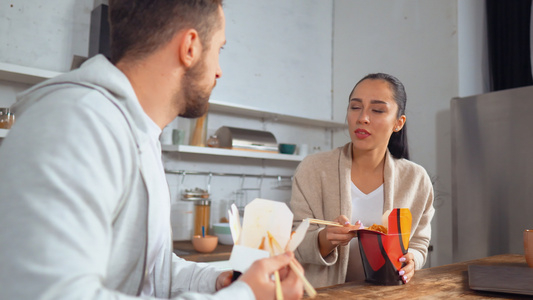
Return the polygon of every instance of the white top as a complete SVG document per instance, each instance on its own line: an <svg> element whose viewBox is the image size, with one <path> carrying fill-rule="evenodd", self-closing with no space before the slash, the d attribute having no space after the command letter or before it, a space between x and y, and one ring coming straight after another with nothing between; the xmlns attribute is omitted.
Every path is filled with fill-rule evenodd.
<svg viewBox="0 0 533 300"><path fill-rule="evenodd" d="M364 226L370 226L373 224L381 224L384 201L384 193L383 184L375 190L368 194L365 194L358 189L356 185L352 182L351 185L352 207L352 224L359 220L363 223ZM346 278L346 282L365 279L364 271L363 267L357 238L354 238L350 243L350 250Z"/></svg>
<svg viewBox="0 0 533 300"><path fill-rule="evenodd" d="M147 115L145 115L148 128L150 150L154 164L158 170L154 184L161 186L158 190L160 193L159 197L152 199L152 203L150 203L149 218L149 238L147 252L146 275L141 296L154 296L154 291L155 281L154 274L156 261L160 261L161 257L164 256L164 244L170 235L170 229L168 220L170 219L170 197L162 160L161 147L159 139L162 131L152 119Z"/></svg>

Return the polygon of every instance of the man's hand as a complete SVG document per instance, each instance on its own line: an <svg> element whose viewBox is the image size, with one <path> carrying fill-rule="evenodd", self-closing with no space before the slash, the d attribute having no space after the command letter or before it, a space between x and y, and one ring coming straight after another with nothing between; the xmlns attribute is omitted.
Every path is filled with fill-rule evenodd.
<svg viewBox="0 0 533 300"><path fill-rule="evenodd" d="M217 277L216 284L216 289L217 291L230 285L232 281L233 271L227 271L222 273Z"/></svg>
<svg viewBox="0 0 533 300"><path fill-rule="evenodd" d="M280 271L281 282L283 293L284 299L301 299L303 295L303 283L294 271L289 267L285 267L287 272L283 273ZM304 274L304 269L296 259L293 259L294 265L299 269L302 274Z"/></svg>
<svg viewBox="0 0 533 300"><path fill-rule="evenodd" d="M270 300L275 298L275 283L272 279L272 275L275 271L279 271L281 280L281 286L283 291L284 299L290 300L293 299L300 299L303 295L303 285L301 281L293 271L288 268L290 260L294 259L294 256L292 252L286 252L286 253L273 257L259 260L253 263L246 273L241 275L239 279L240 280L248 284L252 290L257 300L269 299Z"/></svg>

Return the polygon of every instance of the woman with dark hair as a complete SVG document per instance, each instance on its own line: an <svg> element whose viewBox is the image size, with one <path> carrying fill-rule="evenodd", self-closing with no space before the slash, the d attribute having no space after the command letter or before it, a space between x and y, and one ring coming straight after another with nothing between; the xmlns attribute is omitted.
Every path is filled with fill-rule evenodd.
<svg viewBox="0 0 533 300"><path fill-rule="evenodd" d="M295 253L297 258L304 267L308 278L315 287L327 286L365 278L359 251L356 229L364 225L381 224L383 213L394 208L409 208L412 214L411 237L407 254L399 259L404 264L397 277L406 283L412 278L415 269L420 269L425 264L431 233L430 223L434 213L432 184L425 169L409 160L405 122L406 95L403 84L393 76L381 73L367 75L356 84L350 95L347 118L351 142L342 147L306 157L298 167L294 178L290 205L296 222L306 218L333 220L344 226L342 227L312 225Z"/></svg>

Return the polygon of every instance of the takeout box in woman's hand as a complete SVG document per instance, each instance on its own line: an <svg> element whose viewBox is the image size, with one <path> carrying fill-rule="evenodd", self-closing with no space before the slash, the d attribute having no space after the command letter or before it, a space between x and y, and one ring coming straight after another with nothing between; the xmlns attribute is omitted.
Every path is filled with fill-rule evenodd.
<svg viewBox="0 0 533 300"><path fill-rule="evenodd" d="M399 285L403 283L401 277L398 273L403 264L399 262L399 258L406 254L408 249L411 230L412 217L409 208L392 209L388 217L388 230L387 234L376 231L365 229L358 230L359 246L363 265L365 273L366 281L382 285Z"/></svg>

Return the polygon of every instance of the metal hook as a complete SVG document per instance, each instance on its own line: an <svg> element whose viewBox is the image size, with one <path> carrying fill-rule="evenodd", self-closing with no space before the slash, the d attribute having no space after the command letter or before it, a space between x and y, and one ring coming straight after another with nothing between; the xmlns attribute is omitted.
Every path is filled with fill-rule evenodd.
<svg viewBox="0 0 533 300"><path fill-rule="evenodd" d="M242 190L244 186L245 176L247 175L243 174L242 175L241 180L242 178L241 182L241 186L240 189Z"/></svg>
<svg viewBox="0 0 533 300"><path fill-rule="evenodd" d="M258 185L257 190L260 190L262 185L263 179L263 175L262 175L260 176L259 177L259 181Z"/></svg>
<svg viewBox="0 0 533 300"><path fill-rule="evenodd" d="M261 189L263 181L264 175L263 173L260 178L258 190L258 197L261 198L262 198L261 193Z"/></svg>
<svg viewBox="0 0 533 300"><path fill-rule="evenodd" d="M182 177L181 184L183 184L185 179L186 173L186 171L182 171Z"/></svg>

